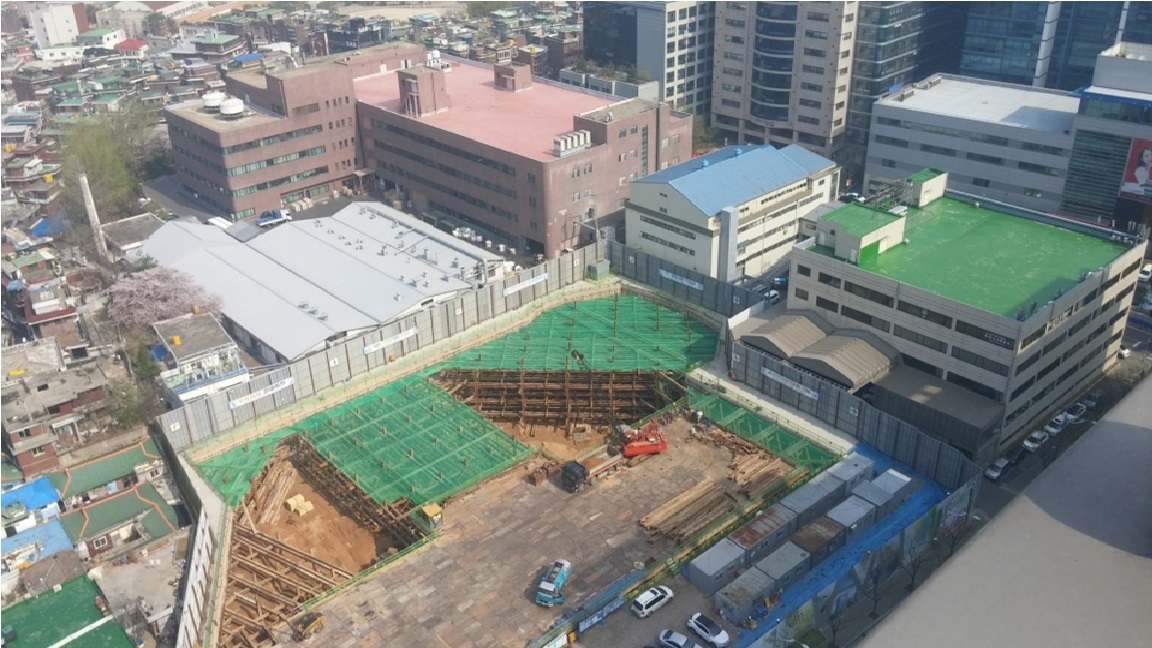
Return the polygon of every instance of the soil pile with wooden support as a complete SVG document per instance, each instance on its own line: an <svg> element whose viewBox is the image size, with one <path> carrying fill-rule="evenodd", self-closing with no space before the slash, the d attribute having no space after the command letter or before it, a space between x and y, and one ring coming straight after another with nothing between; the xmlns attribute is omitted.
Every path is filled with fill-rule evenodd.
<svg viewBox="0 0 1152 648"><path fill-rule="evenodd" d="M275 449L271 459L253 481L251 489L234 511L223 615L221 619L221 646L226 648L268 645L281 642L289 634L288 621L303 610L301 604L350 579L356 573L418 541L427 531L410 516L413 505L408 499L389 504L377 504L309 444L296 435L283 440Z"/></svg>

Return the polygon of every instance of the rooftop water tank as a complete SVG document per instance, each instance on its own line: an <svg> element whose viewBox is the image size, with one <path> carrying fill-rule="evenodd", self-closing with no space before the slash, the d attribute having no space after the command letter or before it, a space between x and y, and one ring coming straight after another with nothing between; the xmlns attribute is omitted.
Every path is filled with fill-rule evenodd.
<svg viewBox="0 0 1152 648"><path fill-rule="evenodd" d="M217 91L212 91L203 95L203 104L205 108L214 112L219 110L220 107L227 97L225 93Z"/></svg>
<svg viewBox="0 0 1152 648"><path fill-rule="evenodd" d="M228 116L240 116L244 111L244 103L241 99L233 97L224 100L220 103L219 108L221 115Z"/></svg>

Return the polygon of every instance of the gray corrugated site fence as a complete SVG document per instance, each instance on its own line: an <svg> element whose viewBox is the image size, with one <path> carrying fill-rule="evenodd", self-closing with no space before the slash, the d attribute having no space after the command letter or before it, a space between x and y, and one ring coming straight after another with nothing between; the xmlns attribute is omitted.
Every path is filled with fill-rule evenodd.
<svg viewBox="0 0 1152 648"><path fill-rule="evenodd" d="M608 241L608 256L613 272L638 282L649 285L684 301L698 305L726 317L730 317L763 300L762 294L715 279L707 275L690 270L614 241Z"/></svg>
<svg viewBox="0 0 1152 648"><path fill-rule="evenodd" d="M950 491L980 476L980 469L959 450L924 433L915 427L901 421L827 381L782 362L774 357L735 340L731 343L729 365L732 379L749 385L777 401L815 417L841 431L922 472Z"/></svg>
<svg viewBox="0 0 1152 648"><path fill-rule="evenodd" d="M157 424L176 452L193 444L231 429L302 399L398 360L410 354L543 298L552 292L581 281L589 264L596 259L595 246L591 245L464 294L457 298L436 304L393 323L359 336L335 343L331 347L224 391L166 413L157 418Z"/></svg>

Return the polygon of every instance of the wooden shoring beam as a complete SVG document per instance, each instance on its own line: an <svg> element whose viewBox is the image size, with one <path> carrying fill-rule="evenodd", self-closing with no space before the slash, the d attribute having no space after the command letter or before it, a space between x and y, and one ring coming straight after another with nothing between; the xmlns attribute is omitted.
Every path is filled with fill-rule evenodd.
<svg viewBox="0 0 1152 648"><path fill-rule="evenodd" d="M330 571L334 576L338 576L342 581L350 579L353 574L313 556L291 547L269 536L254 530L239 527L234 529L237 535L252 542L259 543L270 549L284 552L291 556L307 562L317 567Z"/></svg>
<svg viewBox="0 0 1152 648"><path fill-rule="evenodd" d="M274 623L287 623L299 605L290 606L286 611L279 606L263 605L257 599L246 596L253 592L236 590L241 586L232 583L230 578L230 586L232 591L227 600L233 601L256 612L255 620L247 619L237 611L226 610L225 619L246 620L261 626L266 625L270 617Z"/></svg>
<svg viewBox="0 0 1152 648"><path fill-rule="evenodd" d="M253 572L257 575L268 579L277 586L288 585L295 589L295 595L306 595L310 598L324 592L327 588L317 581L310 584L302 583L289 577L287 573L277 572L250 559L237 556L235 562L240 566Z"/></svg>
<svg viewBox="0 0 1152 648"><path fill-rule="evenodd" d="M239 558L244 558L263 562L268 568L290 570L303 577L309 578L324 586L324 589L329 589L349 579L346 578L330 577L312 570L305 566L294 562L294 557L286 557L270 551L261 551L249 545L233 547L233 553ZM270 562L277 563L269 566Z"/></svg>
<svg viewBox="0 0 1152 648"><path fill-rule="evenodd" d="M235 623L245 629L255 632L257 637L262 633L272 636L271 629L263 625L255 623L233 613L226 617L222 624L225 625L229 622ZM240 633L246 636L248 636L244 633Z"/></svg>
<svg viewBox="0 0 1152 648"><path fill-rule="evenodd" d="M301 605L302 601L297 601L278 593L265 588L260 584L252 580L248 580L238 573L231 573L230 578L238 588L242 588L242 592L249 593L254 596L258 596L281 604L291 610ZM240 596L236 600L243 600Z"/></svg>

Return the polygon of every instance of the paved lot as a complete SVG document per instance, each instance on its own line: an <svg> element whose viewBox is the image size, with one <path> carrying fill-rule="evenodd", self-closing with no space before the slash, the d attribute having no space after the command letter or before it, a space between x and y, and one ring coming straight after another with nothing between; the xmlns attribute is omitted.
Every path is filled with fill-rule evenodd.
<svg viewBox="0 0 1152 648"><path fill-rule="evenodd" d="M665 541L650 543L638 523L641 517L706 476L727 481L729 450L686 440L685 432L670 432L669 451L610 477L577 494L566 493L553 483L535 486L526 482L526 468L518 468L445 507L444 533L437 541L320 607L329 620L321 641L328 646L377 646L390 641L404 646L468 648L477 647L516 648L546 630L559 617L643 562L662 559L671 548ZM565 590L569 603L550 610L533 604L534 589L541 570L551 560L563 557L573 562L573 576Z"/></svg>
<svg viewBox="0 0 1152 648"><path fill-rule="evenodd" d="M586 631L575 645L584 648L640 648L647 645L656 646L658 633L665 629L675 630L700 643L695 635L687 628L686 621L694 613L703 612L721 623L734 640L738 633L734 627L720 620L712 604L712 597L707 597L680 575L660 583L671 588L675 594L672 601L645 619L639 619L625 609L610 615L604 623Z"/></svg>

